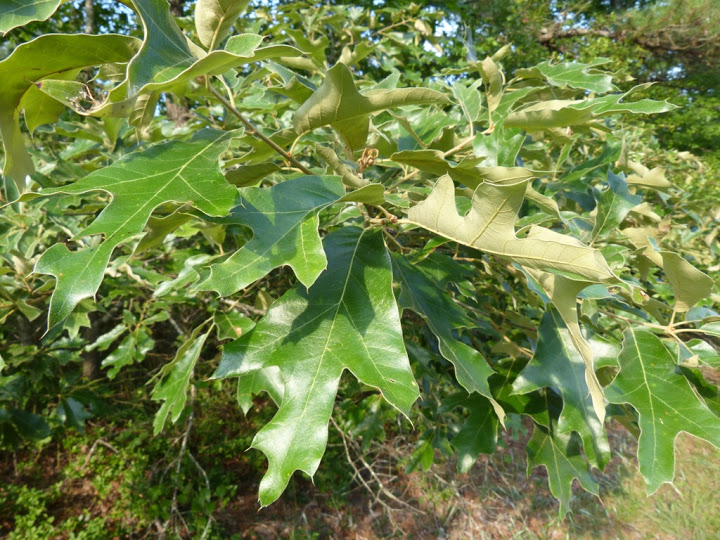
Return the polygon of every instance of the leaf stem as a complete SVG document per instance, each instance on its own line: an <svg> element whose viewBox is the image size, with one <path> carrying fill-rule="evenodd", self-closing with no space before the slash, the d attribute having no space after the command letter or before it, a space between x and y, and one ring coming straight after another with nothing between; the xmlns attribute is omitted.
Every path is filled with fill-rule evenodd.
<svg viewBox="0 0 720 540"><path fill-rule="evenodd" d="M306 167L268 137L259 132L251 122L245 118L239 110L235 107L219 92L208 83L207 87L210 92L222 103L225 108L238 118L248 131L249 133L265 143L304 173L309 175L313 174L311 170Z"/></svg>

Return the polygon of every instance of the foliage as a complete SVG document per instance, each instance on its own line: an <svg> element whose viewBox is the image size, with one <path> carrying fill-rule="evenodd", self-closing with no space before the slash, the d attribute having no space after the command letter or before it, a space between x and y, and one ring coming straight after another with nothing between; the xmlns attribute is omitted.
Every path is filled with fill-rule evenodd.
<svg viewBox="0 0 720 540"><path fill-rule="evenodd" d="M595 494L594 468L602 470L610 457L605 420L613 418L639 437L638 460L650 493L673 477L674 437L684 430L720 446L718 389L706 379L718 365L718 313L712 310L714 280L698 268L717 273L717 226L706 210L666 177L665 162L694 175L692 155L663 156L631 120L676 109L670 102L647 99L648 85L627 86L624 75L605 70L606 58L559 64L546 61L524 68L510 47L453 61L427 53L444 47L432 30L444 15L432 8L294 4L259 8L237 21L246 2L198 1L192 22L172 17L166 0L132 0L142 36L50 34L21 44L1 62L4 207L0 221L7 250L0 268L3 358L0 382L0 441L8 447L27 439L43 440L62 425L78 427L104 407L91 367L99 362L111 379L133 373L153 383L152 399L160 402L154 432L182 420L191 431L195 392L211 378L237 386L239 404L248 411L254 394L267 393L278 409L251 443L269 459L260 490L262 506L278 500L295 470L316 473L327 445L328 429L338 395L358 399L344 414L360 418L357 431L381 438L383 417L375 400L362 399L379 391L386 405L414 420L421 433L407 468L431 466L437 452L458 456L458 469L466 472L480 453L493 453L498 430L525 416L535 425L527 450L529 467L544 465L563 514L569 509L573 479ZM4 28L51 16L39 8L21 20L0 15Z"/></svg>

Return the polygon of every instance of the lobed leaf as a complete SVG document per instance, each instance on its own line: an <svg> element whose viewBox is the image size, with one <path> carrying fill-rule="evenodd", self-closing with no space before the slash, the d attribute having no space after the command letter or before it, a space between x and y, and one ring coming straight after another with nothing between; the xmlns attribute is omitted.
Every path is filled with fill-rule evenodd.
<svg viewBox="0 0 720 540"><path fill-rule="evenodd" d="M228 296L268 274L273 269L283 265L290 266L301 283L309 288L326 267L327 262L318 231L320 210L340 200L346 194L342 183L337 176L304 176L278 184L270 188L244 188L240 190L236 206L227 217L221 220L225 224L243 224L255 231L252 239L223 262L211 265L209 276L198 284L198 290L213 290L224 296Z"/></svg>
<svg viewBox="0 0 720 540"><path fill-rule="evenodd" d="M551 310L544 314L538 329L538 343L534 356L513 383L513 390L518 393L526 393L550 386L560 392L563 400L563 409L558 419L557 428L558 433L577 432L582 438L585 452L590 462L602 470L610 458L610 447L602 422L595 412L593 403L585 377L585 363L583 357L575 347L571 336L564 322L557 311Z"/></svg>
<svg viewBox="0 0 720 540"><path fill-rule="evenodd" d="M268 470L260 485L260 501L264 507L276 500L284 490L293 471L301 470L312 476L317 469L327 442L328 425L342 372L348 368L362 383L379 389L387 401L406 415L418 395L418 388L409 365L403 341L398 308L393 293L390 259L379 231L364 231L354 228L344 228L329 234L324 240L329 266L310 289L296 287L274 303L252 332L226 346L215 377L243 376L271 366L279 366L284 380L284 392L277 414L255 437L253 447L261 450L268 457Z"/></svg>
<svg viewBox="0 0 720 540"><path fill-rule="evenodd" d="M575 438L570 434L549 433L539 426L535 426L532 437L527 446L528 464L528 473L532 468L543 465L546 469L551 492L560 503L560 514L563 518L569 511L569 505L572 494L572 480L577 479L582 487L597 496L599 492L598 482L590 475L587 464L580 451L580 446Z"/></svg>
<svg viewBox="0 0 720 540"><path fill-rule="evenodd" d="M605 395L610 403L633 405L639 414L638 424L641 432L638 442L637 456L641 472L645 480L648 493L652 494L664 483L673 481L675 469L674 445L677 435L683 431L704 439L720 448L720 420L696 394L686 378L678 372L676 363L659 338L650 333L629 328L624 333L623 347L619 357L620 371L611 384L605 388Z"/></svg>
<svg viewBox="0 0 720 540"><path fill-rule="evenodd" d="M64 320L82 299L93 296L99 287L112 253L116 247L141 233L154 209L165 202L190 203L211 216L224 216L233 205L237 191L226 182L218 167L219 156L226 150L235 133L204 129L199 131L188 141L173 141L156 145L147 150L133 153L105 168L95 171L74 184L25 195L22 200L57 194L81 194L93 191L105 191L113 196L112 201L83 232L81 236L102 234L105 238L98 246L71 252L63 244L55 244L45 252L35 265L35 272L53 275L58 281L50 302L48 321L49 329Z"/></svg>
<svg viewBox="0 0 720 540"><path fill-rule="evenodd" d="M584 245L574 238L540 227L532 226L526 238L518 239L513 226L526 192L527 180L499 185L486 182L479 185L473 198L471 209L465 217L459 215L455 203L455 187L449 176L442 176L428 198L409 210L409 221L435 233L470 247L505 258L527 267L543 270L567 272L594 282L613 280L614 275L598 251Z"/></svg>
<svg viewBox="0 0 720 540"><path fill-rule="evenodd" d="M342 63L338 63L328 71L322 85L314 93L296 112L293 119L294 128L299 135L330 124L341 136L345 144L351 149L361 148L365 144L369 128L369 117L372 113L404 105L421 104L441 104L449 101L444 95L434 90L418 88L375 90L363 95L357 91L350 69Z"/></svg>

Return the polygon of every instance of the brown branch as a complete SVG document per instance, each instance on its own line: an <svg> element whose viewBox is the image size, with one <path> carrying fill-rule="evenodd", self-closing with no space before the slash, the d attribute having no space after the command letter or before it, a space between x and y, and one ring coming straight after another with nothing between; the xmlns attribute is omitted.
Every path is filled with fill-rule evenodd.
<svg viewBox="0 0 720 540"><path fill-rule="evenodd" d="M257 130L253 124L242 115L225 97L209 84L206 86L210 92L222 103L224 107L239 119L249 132L250 134L264 142L305 174L312 175L312 171L306 167L273 141L269 138Z"/></svg>

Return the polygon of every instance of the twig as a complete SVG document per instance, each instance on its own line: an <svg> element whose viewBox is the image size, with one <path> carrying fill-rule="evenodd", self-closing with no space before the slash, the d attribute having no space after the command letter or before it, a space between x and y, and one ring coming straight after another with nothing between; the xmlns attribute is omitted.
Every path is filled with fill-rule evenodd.
<svg viewBox="0 0 720 540"><path fill-rule="evenodd" d="M313 174L311 170L306 167L268 137L257 130L253 124L242 115L225 97L208 83L207 88L223 105L226 109L236 116L248 130L250 134L259 139L269 146L304 173L309 175Z"/></svg>
<svg viewBox="0 0 720 540"><path fill-rule="evenodd" d="M119 452L116 448L109 443L101 439L97 439L93 444L87 456L83 465L82 469L85 469L88 465L96 448L98 444L104 446L113 452L113 453L118 454Z"/></svg>

